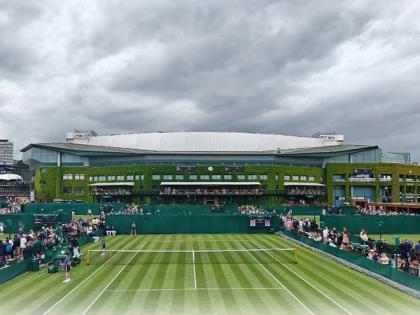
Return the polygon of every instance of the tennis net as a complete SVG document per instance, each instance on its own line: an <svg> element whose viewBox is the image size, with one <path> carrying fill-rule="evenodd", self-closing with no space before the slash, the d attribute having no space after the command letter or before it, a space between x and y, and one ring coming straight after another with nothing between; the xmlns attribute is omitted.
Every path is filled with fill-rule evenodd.
<svg viewBox="0 0 420 315"><path fill-rule="evenodd" d="M198 250L156 249L126 250L127 249L97 250L88 250L86 257L86 263L93 265L111 264L120 265L164 264L249 264L262 263L266 264L291 263L297 263L297 252L295 248L253 248L247 249L199 249Z"/></svg>

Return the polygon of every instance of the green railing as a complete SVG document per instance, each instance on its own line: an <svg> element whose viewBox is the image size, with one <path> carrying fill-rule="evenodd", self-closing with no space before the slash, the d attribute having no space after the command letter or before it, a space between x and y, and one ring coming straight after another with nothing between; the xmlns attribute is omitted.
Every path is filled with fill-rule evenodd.
<svg viewBox="0 0 420 315"><path fill-rule="evenodd" d="M287 236L308 245L321 251L342 259L374 273L380 275L412 289L420 291L420 281L419 277L414 276L391 267L391 265L384 265L368 259L362 255L357 254L352 252L348 252L310 239L304 235L291 231L283 230L280 232Z"/></svg>

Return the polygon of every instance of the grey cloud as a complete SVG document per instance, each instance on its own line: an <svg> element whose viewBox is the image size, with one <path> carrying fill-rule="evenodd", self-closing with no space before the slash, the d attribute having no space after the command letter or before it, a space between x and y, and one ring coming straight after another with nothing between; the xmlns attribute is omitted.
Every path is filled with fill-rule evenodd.
<svg viewBox="0 0 420 315"><path fill-rule="evenodd" d="M261 1L213 0L202 2L191 0L170 1L158 0L81 1L64 2L44 1L42 6L34 1L0 1L0 43L0 134L15 141L17 150L31 142L62 141L66 131L76 128L93 128L102 133L167 130L249 131L309 135L317 131L335 131L345 134L348 143L377 144L390 151L411 151L415 160L420 158L416 136L418 132L420 65L419 51L420 27L417 17L420 13L420 5L415 0L396 3L371 1L281 1L267 0Z"/></svg>

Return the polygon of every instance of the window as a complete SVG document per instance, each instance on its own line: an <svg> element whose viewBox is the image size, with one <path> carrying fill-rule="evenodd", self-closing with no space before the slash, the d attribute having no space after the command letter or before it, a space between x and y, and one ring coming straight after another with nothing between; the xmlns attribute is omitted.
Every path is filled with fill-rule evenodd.
<svg viewBox="0 0 420 315"><path fill-rule="evenodd" d="M288 175L285 175L284 178L285 181L288 181L292 178Z"/></svg>
<svg viewBox="0 0 420 315"><path fill-rule="evenodd" d="M245 175L237 175L237 179L240 180L245 180Z"/></svg>
<svg viewBox="0 0 420 315"><path fill-rule="evenodd" d="M161 176L159 175L152 175L152 180L160 180L161 178Z"/></svg>
<svg viewBox="0 0 420 315"><path fill-rule="evenodd" d="M137 182L140 178L140 175L135 175L135 179Z"/></svg>
<svg viewBox="0 0 420 315"><path fill-rule="evenodd" d="M299 181L299 176L295 175L293 175L292 178L293 181Z"/></svg>
<svg viewBox="0 0 420 315"><path fill-rule="evenodd" d="M106 176L102 175L100 176L98 176L98 180L101 181L106 181Z"/></svg>
<svg viewBox="0 0 420 315"><path fill-rule="evenodd" d="M279 180L279 176L277 175L275 175L275 180L278 181Z"/></svg>
<svg viewBox="0 0 420 315"><path fill-rule="evenodd" d="M200 175L200 180L209 180L210 179L209 175Z"/></svg>
<svg viewBox="0 0 420 315"><path fill-rule="evenodd" d="M98 176L94 176L93 179L93 181L98 181Z"/></svg>
<svg viewBox="0 0 420 315"><path fill-rule="evenodd" d="M232 180L232 175L224 175L224 180Z"/></svg>
<svg viewBox="0 0 420 315"><path fill-rule="evenodd" d="M257 180L257 175L248 175L248 180Z"/></svg>
<svg viewBox="0 0 420 315"><path fill-rule="evenodd" d="M173 180L173 175L163 175L163 179L166 180Z"/></svg>
<svg viewBox="0 0 420 315"><path fill-rule="evenodd" d="M190 175L189 178L189 180L197 180L198 179L197 175Z"/></svg>
<svg viewBox="0 0 420 315"><path fill-rule="evenodd" d="M259 176L260 180L268 180L268 175L261 175Z"/></svg>
<svg viewBox="0 0 420 315"><path fill-rule="evenodd" d="M73 174L64 174L63 176L63 180L72 180L73 178Z"/></svg>
<svg viewBox="0 0 420 315"><path fill-rule="evenodd" d="M117 177L117 181L124 181L125 180L125 176L123 175L118 175Z"/></svg>
<svg viewBox="0 0 420 315"><path fill-rule="evenodd" d="M144 175L142 173L140 176L141 181L142 180L144 180Z"/></svg>
<svg viewBox="0 0 420 315"><path fill-rule="evenodd" d="M300 180L303 181L307 181L307 176L305 175L301 176L300 175Z"/></svg>
<svg viewBox="0 0 420 315"><path fill-rule="evenodd" d="M116 178L113 174L112 176L108 176L108 181L115 181Z"/></svg>
<svg viewBox="0 0 420 315"><path fill-rule="evenodd" d="M46 174L47 173L47 169L45 168L41 168L41 172L42 174Z"/></svg>
<svg viewBox="0 0 420 315"><path fill-rule="evenodd" d="M175 178L177 180L184 180L184 176L182 175L176 175Z"/></svg>
<svg viewBox="0 0 420 315"><path fill-rule="evenodd" d="M75 180L84 180L85 177L84 174L75 174L74 176Z"/></svg>
<svg viewBox="0 0 420 315"><path fill-rule="evenodd" d="M63 187L63 194L67 195L72 193L72 188L70 187Z"/></svg>
<svg viewBox="0 0 420 315"><path fill-rule="evenodd" d="M80 195L84 193L83 187L75 187L75 194L79 194Z"/></svg>
<svg viewBox="0 0 420 315"><path fill-rule="evenodd" d="M47 181L46 183L46 180L40 180L40 184L42 185L46 185Z"/></svg>
<svg viewBox="0 0 420 315"><path fill-rule="evenodd" d="M314 182L315 181L315 177L313 176L309 176L308 179L309 181Z"/></svg>
<svg viewBox="0 0 420 315"><path fill-rule="evenodd" d="M211 175L211 179L214 180L221 180L222 178L222 176L220 175Z"/></svg>
<svg viewBox="0 0 420 315"><path fill-rule="evenodd" d="M127 177L127 180L132 181L134 180L134 175L127 175L126 179Z"/></svg>
<svg viewBox="0 0 420 315"><path fill-rule="evenodd" d="M93 180L93 176L89 176L89 181L92 182Z"/></svg>

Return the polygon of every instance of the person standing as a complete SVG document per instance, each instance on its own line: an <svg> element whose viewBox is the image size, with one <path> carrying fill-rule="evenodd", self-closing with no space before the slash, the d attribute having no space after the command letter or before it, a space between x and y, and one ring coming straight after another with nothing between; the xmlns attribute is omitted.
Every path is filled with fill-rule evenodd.
<svg viewBox="0 0 420 315"><path fill-rule="evenodd" d="M104 256L105 256L106 245L106 241L104 236L102 236L101 239L101 245L102 251L101 255Z"/></svg>
<svg viewBox="0 0 420 315"><path fill-rule="evenodd" d="M130 235L136 235L136 225L134 221L133 221L131 225L131 231Z"/></svg>
<svg viewBox="0 0 420 315"><path fill-rule="evenodd" d="M71 282L71 259L66 255L64 259L64 264L65 280L62 282L65 283Z"/></svg>

